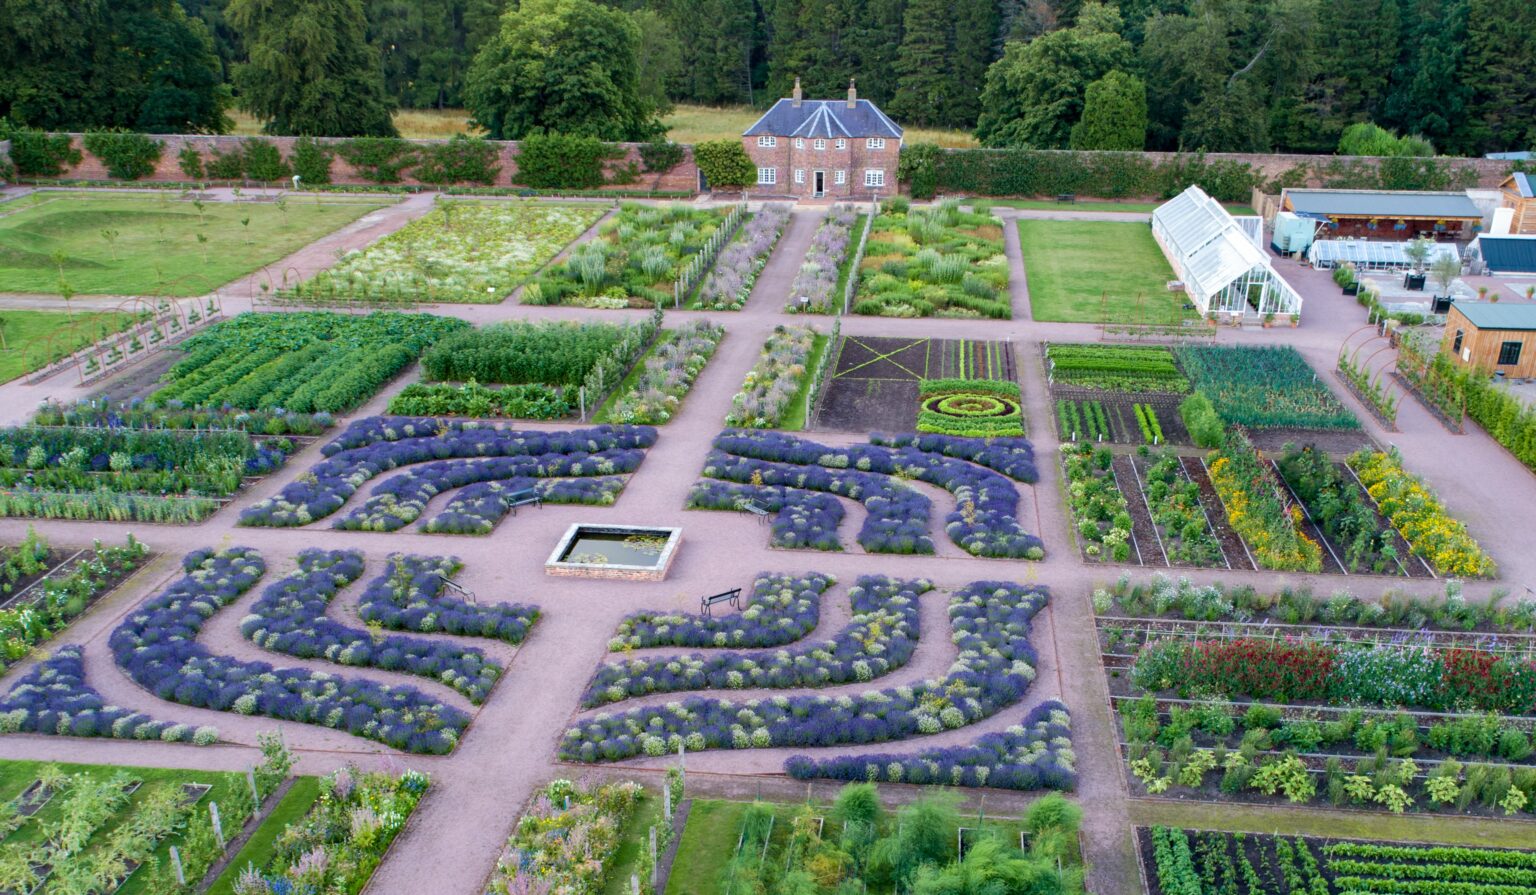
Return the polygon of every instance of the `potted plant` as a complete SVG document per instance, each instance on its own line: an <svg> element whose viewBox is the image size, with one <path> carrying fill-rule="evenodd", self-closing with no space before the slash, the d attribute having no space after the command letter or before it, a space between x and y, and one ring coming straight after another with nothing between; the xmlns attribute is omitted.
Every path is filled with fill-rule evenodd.
<svg viewBox="0 0 1536 895"><path fill-rule="evenodd" d="M1423 290L1425 282L1425 266L1432 249L1432 243L1428 240L1421 237L1409 242L1404 248L1404 254L1412 265L1410 271L1405 274L1404 287L1410 290Z"/></svg>
<svg viewBox="0 0 1536 895"><path fill-rule="evenodd" d="M1450 255L1442 255L1435 260L1431 266L1430 273L1438 287L1436 298L1449 297L1451 285L1460 274L1461 268L1460 260Z"/></svg>
<svg viewBox="0 0 1536 895"><path fill-rule="evenodd" d="M1269 312L1264 315L1263 320L1263 328L1271 328L1274 322L1276 316L1274 312Z"/></svg>

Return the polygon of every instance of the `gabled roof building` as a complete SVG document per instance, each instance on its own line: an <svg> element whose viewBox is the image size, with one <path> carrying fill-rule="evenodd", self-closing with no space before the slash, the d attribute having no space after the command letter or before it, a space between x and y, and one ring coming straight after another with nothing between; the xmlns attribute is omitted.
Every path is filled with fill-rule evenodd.
<svg viewBox="0 0 1536 895"><path fill-rule="evenodd" d="M757 167L757 180L751 191L759 195L838 199L894 194L896 187L896 170L904 130L867 99L860 99L851 81L846 100L806 100L797 78L792 96L780 99L743 133L743 145Z"/></svg>

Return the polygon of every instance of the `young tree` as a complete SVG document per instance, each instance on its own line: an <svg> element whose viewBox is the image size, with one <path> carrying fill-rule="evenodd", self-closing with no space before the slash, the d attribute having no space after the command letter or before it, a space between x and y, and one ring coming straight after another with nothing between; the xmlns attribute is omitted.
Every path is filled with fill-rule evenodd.
<svg viewBox="0 0 1536 895"><path fill-rule="evenodd" d="M1071 129L1080 117L1087 85L1115 69L1128 68L1132 46L1119 34L1122 22L1114 7L1090 2L1083 7L1076 26L1049 33L1027 43L1010 43L1003 56L989 68L975 136L987 146L1029 146L1037 148L1063 148L1068 145Z"/></svg>
<svg viewBox="0 0 1536 895"><path fill-rule="evenodd" d="M1106 150L1139 151L1145 147L1147 124L1147 105L1146 86L1141 79L1115 69L1086 87L1083 116L1072 129L1071 148L1081 150Z"/></svg>
<svg viewBox="0 0 1536 895"><path fill-rule="evenodd" d="M248 61L235 67L234 78L241 106L264 122L263 131L269 134L323 136L394 136L396 132L391 119L393 104L385 94L380 55L365 42L366 25L361 0L231 0L226 15L246 46Z"/></svg>
<svg viewBox="0 0 1536 895"><path fill-rule="evenodd" d="M500 31L482 47L471 68L465 93L466 106L491 138L515 140L535 131L567 133L613 141L647 141L664 133L654 102L641 87L639 61L640 29L629 13L584 0L526 0L503 16Z"/></svg>

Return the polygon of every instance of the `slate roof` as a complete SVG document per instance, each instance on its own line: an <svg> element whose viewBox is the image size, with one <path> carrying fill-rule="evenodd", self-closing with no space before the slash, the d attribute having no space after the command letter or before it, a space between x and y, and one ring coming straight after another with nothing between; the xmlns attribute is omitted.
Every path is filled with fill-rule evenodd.
<svg viewBox="0 0 1536 895"><path fill-rule="evenodd" d="M1341 217L1481 218L1482 214L1478 207L1465 193L1398 191L1287 189L1285 193L1295 211Z"/></svg>
<svg viewBox="0 0 1536 895"><path fill-rule="evenodd" d="M1489 270L1499 273L1536 273L1536 236L1495 236L1484 234L1478 238L1479 251Z"/></svg>
<svg viewBox="0 0 1536 895"><path fill-rule="evenodd" d="M1512 184L1511 185L1518 195L1524 198L1531 198L1536 197L1536 182L1525 172L1516 172L1511 175Z"/></svg>
<svg viewBox="0 0 1536 895"><path fill-rule="evenodd" d="M803 100L799 108L795 107L792 99L784 98L778 101L744 132L743 136L767 136L821 138L857 138L880 137L900 139L904 131L867 99L857 99L854 108L848 108L846 100Z"/></svg>
<svg viewBox="0 0 1536 895"><path fill-rule="evenodd" d="M1536 305L1457 301L1452 305L1480 330L1527 331L1536 330Z"/></svg>

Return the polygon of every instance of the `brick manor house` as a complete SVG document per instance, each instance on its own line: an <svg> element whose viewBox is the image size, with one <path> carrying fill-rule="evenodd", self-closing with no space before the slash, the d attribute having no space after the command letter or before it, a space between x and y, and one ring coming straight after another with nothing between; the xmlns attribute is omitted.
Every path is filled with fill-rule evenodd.
<svg viewBox="0 0 1536 895"><path fill-rule="evenodd" d="M896 189L896 169L904 131L870 101L859 98L851 80L846 100L804 100L798 77L791 97L780 99L743 134L744 148L757 167L757 180L751 191L760 195L839 199L893 194Z"/></svg>

